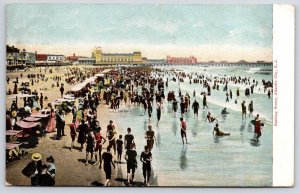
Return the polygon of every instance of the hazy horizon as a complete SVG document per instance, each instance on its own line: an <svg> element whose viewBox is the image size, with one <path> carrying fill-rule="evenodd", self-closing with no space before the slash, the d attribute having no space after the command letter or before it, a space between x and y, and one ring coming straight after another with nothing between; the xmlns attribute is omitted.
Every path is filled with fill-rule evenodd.
<svg viewBox="0 0 300 193"><path fill-rule="evenodd" d="M194 56L200 61L237 61L241 60L252 61L262 60L267 61L272 61L272 5L143 5L115 4L111 5L107 4L8 4L6 8L7 14L7 44L33 52L52 54L62 54L68 56L75 54L90 57L94 47L102 47L103 53L127 53L135 51L142 51L142 56L151 59L165 59L167 55L178 57L185 57Z"/></svg>

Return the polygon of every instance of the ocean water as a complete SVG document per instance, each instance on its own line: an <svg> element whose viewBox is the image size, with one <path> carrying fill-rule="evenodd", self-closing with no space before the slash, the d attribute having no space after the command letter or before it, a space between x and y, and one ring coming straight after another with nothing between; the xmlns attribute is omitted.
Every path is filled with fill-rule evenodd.
<svg viewBox="0 0 300 193"><path fill-rule="evenodd" d="M169 78L169 86L165 90L165 95L170 89L176 92L177 101L179 101L178 95L179 85L183 95L188 92L191 97L191 103L196 99L200 105L199 118L194 118L192 108L184 117L187 122L187 136L189 144L182 145L180 133L179 111L175 117L172 111L172 105L165 101L163 105L162 114L160 122L157 125L155 105L153 110L152 119L148 122L148 116L144 114L143 105L131 107L123 105L121 108L126 108L126 112L111 113L112 117L120 125L119 129L124 135L127 127L131 127L137 147L138 154L142 153L145 143L144 134L148 124L152 125L156 135L157 142L152 151L153 157L152 165L154 171L151 182L151 185L166 186L272 186L273 149L272 120L272 97L269 99L262 89L255 88L254 93L249 98L244 95L245 86L241 85L229 85L229 89L233 90L233 96L235 96L235 90L238 86L240 90L240 96L236 105L232 99L229 103L224 102L226 98L221 85L219 91L212 89L212 95L207 97L209 109L202 109L202 97L199 92L207 90L200 84L190 84L187 78L181 83L171 81L173 76L164 75L163 79ZM188 73L194 72L203 73L209 76L229 76L233 75L237 76L254 78L259 82L258 87L262 87L261 79L272 81L272 74L256 74L260 69L256 68L230 67L225 68L219 67L188 67L178 66L177 68ZM247 117L243 121L241 111L241 101L245 100L247 107L251 99L254 103L254 115L260 114L261 119L265 124L259 142L253 142L254 128L250 121L255 117ZM220 130L226 132L230 132L231 136L218 137L211 135L215 124L204 121L209 110L218 120ZM226 116L221 116L221 111L225 106L230 113ZM197 93L194 99L192 92L195 89ZM170 70L170 67L161 67L161 69ZM139 161L139 168L143 167Z"/></svg>

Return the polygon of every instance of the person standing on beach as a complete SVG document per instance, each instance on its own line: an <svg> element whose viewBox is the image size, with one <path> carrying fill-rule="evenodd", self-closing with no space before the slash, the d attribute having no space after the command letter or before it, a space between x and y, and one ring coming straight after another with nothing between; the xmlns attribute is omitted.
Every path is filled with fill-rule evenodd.
<svg viewBox="0 0 300 193"><path fill-rule="evenodd" d="M152 105L152 104L149 100L148 103L148 110L149 122L151 120L152 110L153 110Z"/></svg>
<svg viewBox="0 0 300 193"><path fill-rule="evenodd" d="M53 108L51 108L50 113L49 120L47 125L46 130L48 133L53 132L54 132L54 131L56 127L56 122L55 117L56 119L56 113L55 113Z"/></svg>
<svg viewBox="0 0 300 193"><path fill-rule="evenodd" d="M180 129L181 135L181 136L183 144L184 144L184 137L186 141L186 145L187 143L186 129L187 130L186 122L183 118L182 116L180 119L180 125L181 131Z"/></svg>
<svg viewBox="0 0 300 193"><path fill-rule="evenodd" d="M180 107L181 115L182 117L185 113L185 104L183 98L182 98L180 103Z"/></svg>
<svg viewBox="0 0 300 193"><path fill-rule="evenodd" d="M123 150L123 144L122 135L119 135L119 140L118 138L116 142L117 150L117 159L119 163L121 163L121 159Z"/></svg>
<svg viewBox="0 0 300 193"><path fill-rule="evenodd" d="M64 131L65 123L65 116L64 112L61 112L60 115L62 123L61 128L61 136L66 136Z"/></svg>
<svg viewBox="0 0 300 193"><path fill-rule="evenodd" d="M100 161L103 161L105 174L106 174L106 180L104 186L109 186L110 184L111 175L112 171L111 166L112 164L115 170L115 165L112 160L113 157L110 151L110 149L111 148L107 147L107 152L104 152L102 155L102 160Z"/></svg>
<svg viewBox="0 0 300 193"><path fill-rule="evenodd" d="M88 163L88 156L90 152L91 155L91 161L93 158L94 149L95 145L94 136L92 130L89 130L88 135L87 133L86 148L86 160L85 165L89 164ZM96 161L97 163L97 160Z"/></svg>
<svg viewBox="0 0 300 193"><path fill-rule="evenodd" d="M61 98L63 98L64 90L64 88L63 83L60 88Z"/></svg>
<svg viewBox="0 0 300 193"><path fill-rule="evenodd" d="M86 134L88 131L88 127L83 118L81 121L81 123L78 127L79 132L78 137L78 138L77 142L81 144L80 151L82 151L83 147L83 145L86 141Z"/></svg>
<svg viewBox="0 0 300 193"><path fill-rule="evenodd" d="M242 105L241 103L242 111L242 119L246 118L246 108L245 101L243 101Z"/></svg>
<svg viewBox="0 0 300 193"><path fill-rule="evenodd" d="M253 105L253 101L251 101L248 106L249 116L250 118L250 115L253 116L253 110L254 112Z"/></svg>
<svg viewBox="0 0 300 193"><path fill-rule="evenodd" d="M116 135L115 126L114 127L113 122L111 119L110 122L108 126L107 127L107 136L109 144L108 146L109 148L113 147L114 151L114 155L116 155L116 138L115 140Z"/></svg>
<svg viewBox="0 0 300 193"><path fill-rule="evenodd" d="M146 143L147 141L147 146L149 147L150 151L152 150L154 142L156 141L156 139L154 131L153 132L152 127L150 124L148 127L148 131L146 131L145 135L146 141L147 139Z"/></svg>
<svg viewBox="0 0 300 193"><path fill-rule="evenodd" d="M184 111L186 114L188 109L190 105L190 103L189 96L186 94L184 98Z"/></svg>
<svg viewBox="0 0 300 193"><path fill-rule="evenodd" d="M59 112L56 113L56 127L57 131L56 140L60 140L61 138L61 134L63 123L62 117L61 116L62 112L60 109Z"/></svg>
<svg viewBox="0 0 300 193"><path fill-rule="evenodd" d="M124 137L124 145L125 149L130 149L128 148L132 145L130 144L134 144L134 137L131 133L131 128L127 128L127 133Z"/></svg>
<svg viewBox="0 0 300 193"><path fill-rule="evenodd" d="M40 97L39 100L41 109L43 109L43 102L44 98L42 93L40 93Z"/></svg>
<svg viewBox="0 0 300 193"><path fill-rule="evenodd" d="M205 107L208 108L207 103L206 93L205 95L204 93L203 100L203 110Z"/></svg>
<svg viewBox="0 0 300 193"><path fill-rule="evenodd" d="M11 112L14 111L18 111L18 107L16 102L14 99L11 105L11 109L10 107ZM25 107L26 103L26 101L24 104ZM26 99L25 97L24 99Z"/></svg>
<svg viewBox="0 0 300 193"><path fill-rule="evenodd" d="M102 137L101 132L100 133L101 129L100 125L99 127L98 127L96 126L97 129L94 130L95 144L95 149L94 147L95 153L95 158L96 162L93 164L94 166L98 164L97 159L97 153L99 156L99 163L100 163L99 167L101 170L102 162L102 147L103 145L106 141L106 139ZM100 123L98 122L96 122L96 125ZM102 141L102 140L104 140L103 144Z"/></svg>
<svg viewBox="0 0 300 193"><path fill-rule="evenodd" d="M157 125L159 121L160 121L161 115L161 108L159 104L156 110L157 110Z"/></svg>
<svg viewBox="0 0 300 193"><path fill-rule="evenodd" d="M39 184L39 176L41 175L42 169L42 155L39 153L33 153L31 157L32 161L28 163L24 169L23 168L22 173L26 176L31 179L31 186L38 186Z"/></svg>
<svg viewBox="0 0 300 193"><path fill-rule="evenodd" d="M177 110L178 108L178 104L176 100L177 99L173 100L172 107L174 113L174 117L176 117Z"/></svg>
<svg viewBox="0 0 300 193"><path fill-rule="evenodd" d="M226 102L229 102L229 95L227 91L226 96Z"/></svg>
<svg viewBox="0 0 300 193"><path fill-rule="evenodd" d="M198 119L198 113L200 105L199 104L196 100L196 98L192 105L192 107L194 111L194 119L196 115L197 119Z"/></svg>
<svg viewBox="0 0 300 193"><path fill-rule="evenodd" d="M127 163L127 176L128 184L131 184L133 182L134 178L135 171L137 167L137 159L136 161L137 154L136 150L133 149L134 145L135 144L131 144L127 150L125 154L125 159Z"/></svg>
<svg viewBox="0 0 300 193"><path fill-rule="evenodd" d="M144 183L145 186L149 186L149 181L151 174L151 168L152 154L148 146L145 146L144 149L145 151L141 153L140 160L143 164L143 169L142 167L143 171Z"/></svg>
<svg viewBox="0 0 300 193"><path fill-rule="evenodd" d="M259 118L259 114L258 113L255 119L255 130L254 130L256 137L256 141L258 141L262 134L261 132L262 128L262 126L261 128L262 124Z"/></svg>
<svg viewBox="0 0 300 193"><path fill-rule="evenodd" d="M267 94L269 99L270 99L271 93L271 91L269 89Z"/></svg>
<svg viewBox="0 0 300 193"><path fill-rule="evenodd" d="M70 151L72 151L72 149L74 146L74 142L77 135L75 128L75 124L73 123L72 123L69 125L70 129L71 143Z"/></svg>
<svg viewBox="0 0 300 193"><path fill-rule="evenodd" d="M143 102L144 111L144 115L146 115L147 105L147 100L144 98L143 97L142 104Z"/></svg>

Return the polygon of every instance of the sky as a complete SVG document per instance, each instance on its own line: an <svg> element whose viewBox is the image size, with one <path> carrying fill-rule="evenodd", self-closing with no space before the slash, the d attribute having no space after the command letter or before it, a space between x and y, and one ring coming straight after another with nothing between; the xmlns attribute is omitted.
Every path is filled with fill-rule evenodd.
<svg viewBox="0 0 300 193"><path fill-rule="evenodd" d="M94 47L101 47L104 53L126 53L141 50L143 57L157 59L164 58L168 55L173 56L188 57L192 55L198 58L198 61L219 61L223 60L230 61L236 61L240 60L253 61L259 60L272 61L272 5L169 5L159 5L99 4L7 4L6 9L6 34L7 44L31 51L40 53L72 55L90 56Z"/></svg>

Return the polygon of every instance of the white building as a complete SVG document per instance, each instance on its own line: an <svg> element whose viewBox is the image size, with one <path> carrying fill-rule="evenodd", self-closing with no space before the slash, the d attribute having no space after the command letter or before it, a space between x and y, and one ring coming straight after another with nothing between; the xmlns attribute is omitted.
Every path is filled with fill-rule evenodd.
<svg viewBox="0 0 300 193"><path fill-rule="evenodd" d="M78 57L78 60L73 63L76 65L91 65L95 64L95 60L96 62L95 58L83 57Z"/></svg>

